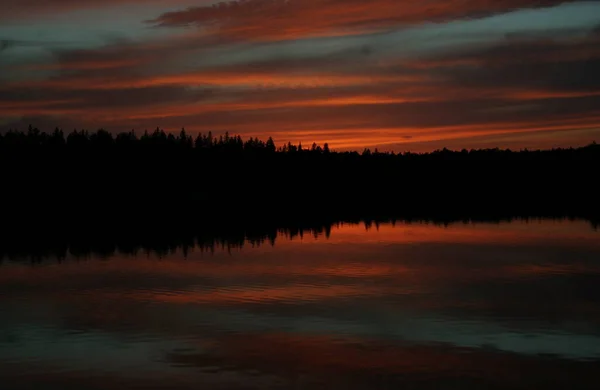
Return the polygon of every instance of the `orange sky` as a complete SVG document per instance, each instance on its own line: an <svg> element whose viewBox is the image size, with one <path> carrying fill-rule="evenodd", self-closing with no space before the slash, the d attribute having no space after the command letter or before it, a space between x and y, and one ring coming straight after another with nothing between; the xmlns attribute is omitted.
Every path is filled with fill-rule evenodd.
<svg viewBox="0 0 600 390"><path fill-rule="evenodd" d="M445 147L456 149L476 147L544 148L587 144L600 138L600 79L596 70L600 64L600 6L597 2L512 0L508 1L471 0L431 1L426 4L415 0L252 0L231 2L179 0L78 1L60 0L52 2L0 0L0 131L12 128L25 129L31 123L43 129L104 127L112 131L153 129L159 126L175 132L184 127L190 132L230 133L263 138L273 136L276 142L329 143L333 149L360 149L367 147L399 151L425 151Z"/></svg>

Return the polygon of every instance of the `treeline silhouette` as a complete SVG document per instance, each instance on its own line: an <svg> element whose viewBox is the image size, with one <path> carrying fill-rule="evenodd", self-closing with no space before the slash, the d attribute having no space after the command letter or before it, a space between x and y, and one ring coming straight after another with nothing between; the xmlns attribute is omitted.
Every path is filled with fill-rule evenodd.
<svg viewBox="0 0 600 390"><path fill-rule="evenodd" d="M462 219L406 219L386 218L338 221L329 223L307 222L302 224L272 225L260 222L243 224L233 224L197 225L192 228L188 225L166 226L146 226L140 225L132 229L118 225L105 229L87 229L72 228L41 231L35 229L26 234L10 231L0 239L0 265L4 261L13 261L37 263L49 260L59 262L70 259L84 259L92 257L106 258L117 255L151 255L162 257L173 255L187 257L191 251L212 252L224 250L231 251L250 246L274 245L281 240L304 238L310 236L328 240L333 229L343 224L362 225L367 230L378 229L385 224L428 224L448 226L457 223L506 223L516 220L534 223L538 218L521 217ZM592 221L592 228L598 229L598 221Z"/></svg>
<svg viewBox="0 0 600 390"><path fill-rule="evenodd" d="M0 263L4 260L28 260L35 262L50 259L62 260L70 257L78 259L92 256L107 257L117 254L129 255L150 254L162 257L179 252L185 257L192 250L212 252L219 250L229 250L240 249L246 246L258 247L265 244L274 245L278 237L283 236L290 239L301 238L307 235L329 237L333 225L295 226L272 226L259 224L255 226L198 225L192 230L186 225L182 227L159 226L148 229L143 226L138 226L132 230L115 227L102 232L73 229L50 231L40 234L29 235L9 234L10 239L0 240Z"/></svg>
<svg viewBox="0 0 600 390"><path fill-rule="evenodd" d="M74 230L101 233L118 227L130 231L139 227L226 224L249 224L259 222L272 226L308 221L324 225L338 220L394 217L411 218L492 218L517 215L532 216L564 216L597 219L599 209L596 184L600 158L600 145L593 144L579 148L527 151L491 149L452 151L445 149L427 153L383 153L366 149L361 152L338 152L330 150L327 144L306 146L289 144L277 147L273 140L243 139L239 136L203 134L193 137L183 130L177 135L158 129L138 135L133 131L114 135L104 130L89 132L82 130L66 134L60 129L47 133L31 126L27 131L10 131L0 136L1 191L3 230L23 233Z"/></svg>

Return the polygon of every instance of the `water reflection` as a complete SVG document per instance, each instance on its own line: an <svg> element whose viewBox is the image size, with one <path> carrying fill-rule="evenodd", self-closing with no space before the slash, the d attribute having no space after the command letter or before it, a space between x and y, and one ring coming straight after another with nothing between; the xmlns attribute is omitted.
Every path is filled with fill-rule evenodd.
<svg viewBox="0 0 600 390"><path fill-rule="evenodd" d="M261 245L200 247L179 248L168 253L116 254L109 256L88 255L83 261L68 250L62 261L25 262L7 259L0 269L0 375L11 388L241 388L438 388L443 387L474 388L598 388L600 381L595 374L600 367L600 235L584 221L546 221L487 224L454 224L447 226L419 223L341 225L331 229L328 234L281 234Z"/></svg>

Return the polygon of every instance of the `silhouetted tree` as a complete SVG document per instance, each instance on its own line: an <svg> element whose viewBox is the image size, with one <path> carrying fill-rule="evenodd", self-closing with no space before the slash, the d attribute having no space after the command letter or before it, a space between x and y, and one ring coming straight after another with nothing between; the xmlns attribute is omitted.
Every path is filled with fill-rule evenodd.
<svg viewBox="0 0 600 390"><path fill-rule="evenodd" d="M567 215L598 219L599 207L594 179L600 166L600 146L594 143L581 148L557 148L546 151L486 149L453 151L445 148L429 153L391 153L365 148L362 153L330 150L330 146L313 143L309 150L287 141L278 148L271 136L266 142L254 137L244 140L241 136L200 134L193 139L184 129L174 134L159 128L138 138L134 131L115 134L102 129L94 132L75 130L66 135L60 128L47 134L30 125L25 132L13 130L0 135L0 166L3 174L0 195L4 225L9 226L27 221L67 221L75 226L90 220L131 221L153 225L164 223L173 226L188 221L203 221L247 219L254 221L351 218L390 214L406 216L441 215L448 217L482 215Z"/></svg>
<svg viewBox="0 0 600 390"><path fill-rule="evenodd" d="M276 147L273 139L271 138L273 137L269 137L266 143L266 147L267 151L272 152L272 153L276 151Z"/></svg>

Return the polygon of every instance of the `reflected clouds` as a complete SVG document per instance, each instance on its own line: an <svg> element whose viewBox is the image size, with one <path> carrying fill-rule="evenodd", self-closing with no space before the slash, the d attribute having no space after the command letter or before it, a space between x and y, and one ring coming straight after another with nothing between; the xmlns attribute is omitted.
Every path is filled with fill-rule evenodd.
<svg viewBox="0 0 600 390"><path fill-rule="evenodd" d="M600 351L600 321L598 280L600 276L598 232L582 221L535 220L528 223L517 221L495 224L391 224L343 225L332 228L330 235L278 236L274 245L246 246L237 250L189 251L186 257L179 251L163 257L151 253L126 256L120 253L101 260L93 256L85 260L69 257L61 262L4 262L0 276L0 312L4 321L0 327L0 373L18 386L38 382L86 385L86 378L104 377L103 383L151 380L156 388L185 388L192 383L237 388L257 387L269 385L285 387L302 373L306 380L326 383L331 387L354 388L372 388L380 373L411 383L422 378L447 378L459 373L466 387L472 379L495 384L501 374L503 388L524 384L519 372L528 371L527 383L565 386L569 377L576 377L575 384L594 383ZM30 374L19 379L14 373Z"/></svg>

